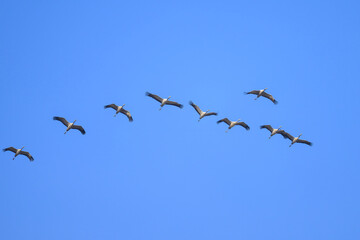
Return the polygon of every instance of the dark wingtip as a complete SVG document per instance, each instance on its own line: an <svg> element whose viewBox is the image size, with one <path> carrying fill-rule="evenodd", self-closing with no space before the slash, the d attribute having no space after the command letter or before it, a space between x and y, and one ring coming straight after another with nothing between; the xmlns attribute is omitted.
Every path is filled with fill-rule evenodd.
<svg viewBox="0 0 360 240"><path fill-rule="evenodd" d="M219 120L218 119L217 124L221 123L221 120Z"/></svg>
<svg viewBox="0 0 360 240"><path fill-rule="evenodd" d="M191 101L189 101L189 104L191 105L195 104Z"/></svg>
<svg viewBox="0 0 360 240"><path fill-rule="evenodd" d="M182 109L183 107L183 105L181 103L179 107Z"/></svg>
<svg viewBox="0 0 360 240"><path fill-rule="evenodd" d="M151 94L149 92L145 92L145 95L148 96Z"/></svg>
<svg viewBox="0 0 360 240"><path fill-rule="evenodd" d="M247 95L248 93L249 92L244 92L244 95Z"/></svg>
<svg viewBox="0 0 360 240"><path fill-rule="evenodd" d="M250 127L247 126L246 129L248 132L250 129Z"/></svg>
<svg viewBox="0 0 360 240"><path fill-rule="evenodd" d="M131 122L133 122L133 118L132 117L128 120Z"/></svg>
<svg viewBox="0 0 360 240"><path fill-rule="evenodd" d="M274 100L274 103L275 105L278 104L278 101Z"/></svg>
<svg viewBox="0 0 360 240"><path fill-rule="evenodd" d="M308 144L311 146L313 146L313 143L311 142Z"/></svg>
<svg viewBox="0 0 360 240"><path fill-rule="evenodd" d="M5 148L1 150L4 152L7 150Z"/></svg>

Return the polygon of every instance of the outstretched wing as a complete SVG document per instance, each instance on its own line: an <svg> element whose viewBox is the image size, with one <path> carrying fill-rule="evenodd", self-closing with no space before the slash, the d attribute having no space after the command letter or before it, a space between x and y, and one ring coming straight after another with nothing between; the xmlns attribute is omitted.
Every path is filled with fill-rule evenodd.
<svg viewBox="0 0 360 240"><path fill-rule="evenodd" d="M299 143L303 143L308 145L311 146L313 145L312 142L306 141L307 140L298 139L297 142Z"/></svg>
<svg viewBox="0 0 360 240"><path fill-rule="evenodd" d="M64 118L60 117L53 117L53 120L56 120L62 122L67 128L69 126L69 122Z"/></svg>
<svg viewBox="0 0 360 240"><path fill-rule="evenodd" d="M163 100L164 99L154 94L152 94L148 92L146 92L146 96L148 96L152 98L161 103L162 103Z"/></svg>
<svg viewBox="0 0 360 240"><path fill-rule="evenodd" d="M29 158L30 161L34 161L34 159L30 153L25 151L20 151L19 155L20 154L24 155Z"/></svg>
<svg viewBox="0 0 360 240"><path fill-rule="evenodd" d="M18 150L13 147L9 147L2 150L5 151L3 152L10 151L14 153L18 152L16 151Z"/></svg>
<svg viewBox="0 0 360 240"><path fill-rule="evenodd" d="M104 109L110 108L114 108L112 109L116 110L118 109L118 106L115 104L108 104L110 105L106 105L105 104Z"/></svg>
<svg viewBox="0 0 360 240"><path fill-rule="evenodd" d="M216 112L209 112L205 114L205 116L218 115Z"/></svg>
<svg viewBox="0 0 360 240"><path fill-rule="evenodd" d="M231 124L230 120L228 118L224 118L216 122L218 123L218 124L222 122L224 122L229 125Z"/></svg>
<svg viewBox="0 0 360 240"><path fill-rule="evenodd" d="M202 110L195 104L191 101L189 103L196 111L199 115L202 113Z"/></svg>
<svg viewBox="0 0 360 240"><path fill-rule="evenodd" d="M278 103L271 94L269 94L265 92L263 92L262 95L263 97L267 98L273 102L275 104L277 104Z"/></svg>
<svg viewBox="0 0 360 240"><path fill-rule="evenodd" d="M72 128L78 130L84 135L86 133L82 126L78 125L73 125Z"/></svg>
<svg viewBox="0 0 360 240"><path fill-rule="evenodd" d="M172 105L180 108L183 108L183 105L173 101L168 101L164 104L168 105Z"/></svg>
<svg viewBox="0 0 360 240"><path fill-rule="evenodd" d="M127 116L130 122L134 121L133 120L133 119L129 111L128 111L123 108L119 111L122 113Z"/></svg>
<svg viewBox="0 0 360 240"><path fill-rule="evenodd" d="M258 95L260 91L258 90L252 90L254 91L246 92L244 93L246 94L251 94Z"/></svg>
<svg viewBox="0 0 360 240"><path fill-rule="evenodd" d="M274 130L271 125L264 125L260 126L260 129L264 129L264 128L271 132L271 134L273 130Z"/></svg>
<svg viewBox="0 0 360 240"><path fill-rule="evenodd" d="M244 122L239 122L235 124L238 125L239 125L243 127L247 130L250 130L250 127Z"/></svg>
<svg viewBox="0 0 360 240"><path fill-rule="evenodd" d="M284 138L291 139L289 140L293 141L294 137L288 133L283 130L281 130L277 132L279 133L277 134L281 134Z"/></svg>

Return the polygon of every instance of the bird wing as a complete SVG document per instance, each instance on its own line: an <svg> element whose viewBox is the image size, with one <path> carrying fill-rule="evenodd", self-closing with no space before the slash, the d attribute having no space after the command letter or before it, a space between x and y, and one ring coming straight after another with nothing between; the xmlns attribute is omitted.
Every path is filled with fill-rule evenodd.
<svg viewBox="0 0 360 240"><path fill-rule="evenodd" d="M62 122L67 128L69 126L69 122L64 118L60 117L53 117L53 120L56 120Z"/></svg>
<svg viewBox="0 0 360 240"><path fill-rule="evenodd" d="M18 150L13 147L9 147L2 150L5 151L3 152L10 151L14 153L18 152L16 151Z"/></svg>
<svg viewBox="0 0 360 240"><path fill-rule="evenodd" d="M297 141L298 143L302 143L306 144L310 146L312 146L312 142L306 141L307 140L298 139Z"/></svg>
<svg viewBox="0 0 360 240"><path fill-rule="evenodd" d="M218 115L216 112L209 112L205 114L205 116Z"/></svg>
<svg viewBox="0 0 360 240"><path fill-rule="evenodd" d="M131 123L133 120L132 116L129 111L126 110L122 108L120 111L121 113L125 114L128 118Z"/></svg>
<svg viewBox="0 0 360 240"><path fill-rule="evenodd" d="M250 127L244 122L239 122L234 125L239 125L243 127L247 130L250 130Z"/></svg>
<svg viewBox="0 0 360 240"><path fill-rule="evenodd" d="M25 151L20 151L19 155L20 154L24 155L29 158L30 161L34 161L34 159L30 153Z"/></svg>
<svg viewBox="0 0 360 240"><path fill-rule="evenodd" d="M229 125L231 124L230 120L228 118L224 118L216 122L218 123L218 124L222 122L224 122Z"/></svg>
<svg viewBox="0 0 360 240"><path fill-rule="evenodd" d="M73 125L72 128L75 129L79 130L83 135L86 133L82 126L78 125Z"/></svg>
<svg viewBox="0 0 360 240"><path fill-rule="evenodd" d="M171 105L181 108L183 108L183 105L173 101L166 101L165 105L166 104L167 105Z"/></svg>
<svg viewBox="0 0 360 240"><path fill-rule="evenodd" d="M291 140L292 142L294 138L294 137L288 133L283 130L278 131L278 134L280 134L285 138L287 138Z"/></svg>
<svg viewBox="0 0 360 240"><path fill-rule="evenodd" d="M246 94L251 94L258 95L260 91L258 90L252 90L254 91L246 92L244 93Z"/></svg>
<svg viewBox="0 0 360 240"><path fill-rule="evenodd" d="M268 130L272 133L273 129L274 130L271 125L264 125L260 126L260 129L264 129L264 128Z"/></svg>
<svg viewBox="0 0 360 240"><path fill-rule="evenodd" d="M199 115L202 113L202 110L195 104L191 101L188 103L196 110Z"/></svg>
<svg viewBox="0 0 360 240"><path fill-rule="evenodd" d="M278 103L271 94L269 94L265 92L263 92L262 95L263 97L267 98L273 102L275 104L277 104Z"/></svg>
<svg viewBox="0 0 360 240"><path fill-rule="evenodd" d="M152 98L161 103L162 103L163 100L164 99L154 94L152 94L148 92L146 92L146 96L148 96Z"/></svg>
<svg viewBox="0 0 360 240"><path fill-rule="evenodd" d="M112 109L116 110L118 109L118 106L115 104L108 104L110 105L106 105L105 104L104 109L110 108L114 108Z"/></svg>

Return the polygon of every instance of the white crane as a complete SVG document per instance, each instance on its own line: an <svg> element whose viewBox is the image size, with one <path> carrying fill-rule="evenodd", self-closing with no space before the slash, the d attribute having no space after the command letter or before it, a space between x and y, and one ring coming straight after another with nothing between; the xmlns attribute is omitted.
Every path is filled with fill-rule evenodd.
<svg viewBox="0 0 360 240"><path fill-rule="evenodd" d="M69 123L65 118L59 117L53 117L53 120L55 120L59 121L64 124L67 128L65 132L63 133L65 134L71 129L75 129L80 131L83 135L86 133L82 126L78 125L74 125L74 124L76 121L76 119L73 123Z"/></svg>
<svg viewBox="0 0 360 240"><path fill-rule="evenodd" d="M285 138L288 138L291 142L290 146L289 146L290 148L293 144L297 143L301 143L306 144L310 146L312 146L312 142L311 142L304 140L303 140L299 138L303 135L301 133L298 137L294 137L288 133L284 131L279 133Z"/></svg>
<svg viewBox="0 0 360 240"><path fill-rule="evenodd" d="M265 92L266 89L267 91L267 88L260 90L254 90L249 92L245 92L245 94L253 94L258 96L254 99L256 100L260 97L262 96L263 97L267 98L273 102L275 104L279 103L274 99L274 97L273 96Z"/></svg>
<svg viewBox="0 0 360 240"><path fill-rule="evenodd" d="M181 108L183 108L183 105L173 101L169 101L169 99L172 97L170 96L166 99L160 97L154 94L152 94L148 92L146 92L146 96L148 96L152 98L161 103L159 111L160 110L161 110L164 105L171 105Z"/></svg>
<svg viewBox="0 0 360 240"><path fill-rule="evenodd" d="M129 111L128 111L123 108L126 105L124 104L121 106L119 106L115 104L110 104L105 106L104 105L104 109L111 108L113 108L116 112L114 116L115 118L116 116L119 112L120 112L128 117L129 121L132 122L133 120L132 116Z"/></svg>
<svg viewBox="0 0 360 240"><path fill-rule="evenodd" d="M3 149L4 152L9 151L13 152L14 153L15 153L13 160L19 155L23 155L27 157L30 161L34 161L34 159L30 153L25 151L23 151L21 150L25 147L20 148L22 149L17 149L13 147L10 147Z"/></svg>
<svg viewBox="0 0 360 240"><path fill-rule="evenodd" d="M218 114L214 112L209 112L209 110L208 110L205 112L201 110L198 106L191 101L189 103L196 111L199 115L200 117L198 121L199 121L203 118L207 116L216 115Z"/></svg>
<svg viewBox="0 0 360 240"><path fill-rule="evenodd" d="M236 121L231 121L227 118L223 118L225 119L222 119L216 122L218 123L218 124L222 122L226 123L229 126L227 131L226 132L232 128L237 125L239 125L243 127L247 130L251 129L250 128L245 122L240 122L240 119L239 119Z"/></svg>
<svg viewBox="0 0 360 240"><path fill-rule="evenodd" d="M278 129L274 129L271 125L264 125L260 126L260 129L268 129L266 130L270 131L271 135L270 135L269 139L276 134L280 134L282 130L280 129L282 128L281 125Z"/></svg>

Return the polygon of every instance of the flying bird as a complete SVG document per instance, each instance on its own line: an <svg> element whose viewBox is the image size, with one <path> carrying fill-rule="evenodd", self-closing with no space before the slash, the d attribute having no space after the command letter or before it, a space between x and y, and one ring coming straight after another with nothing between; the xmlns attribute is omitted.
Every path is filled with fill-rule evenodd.
<svg viewBox="0 0 360 240"><path fill-rule="evenodd" d="M34 161L34 159L30 153L25 151L23 151L21 150L25 147L20 148L22 149L17 149L13 147L10 147L3 149L4 152L9 151L13 152L14 153L15 153L13 160L19 155L23 155L29 158L30 161Z"/></svg>
<svg viewBox="0 0 360 240"><path fill-rule="evenodd" d="M126 105L124 104L121 106L119 106L115 104L110 104L105 106L104 105L104 109L111 108L113 108L116 112L114 116L115 118L116 116L119 112L120 112L128 117L129 121L132 122L133 120L132 116L129 111L128 111L123 108Z"/></svg>
<svg viewBox="0 0 360 240"><path fill-rule="evenodd" d="M237 121L231 121L227 118L223 118L225 119L222 119L216 122L218 123L218 124L222 122L226 123L229 126L227 131L226 132L232 128L237 125L239 125L243 127L247 130L251 129L250 128L246 123L242 122L241 123L239 118Z"/></svg>
<svg viewBox="0 0 360 240"><path fill-rule="evenodd" d="M204 112L195 104L191 101L189 103L196 111L199 115L200 117L198 121L199 121L203 118L207 116L216 115L218 114L214 112L209 112L209 110L208 110L205 112Z"/></svg>
<svg viewBox="0 0 360 240"><path fill-rule="evenodd" d="M171 105L181 108L183 108L183 105L173 101L169 101L169 99L172 97L170 96L166 99L164 99L154 94L152 94L148 92L146 92L146 96L148 96L152 98L161 103L159 111L160 110L161 110L164 105Z"/></svg>
<svg viewBox="0 0 360 240"><path fill-rule="evenodd" d="M271 135L270 135L269 139L276 134L280 134L283 130L280 129L282 128L281 125L278 129L274 129L271 125L264 125L260 126L260 129L268 129L266 130L270 131Z"/></svg>
<svg viewBox="0 0 360 240"><path fill-rule="evenodd" d="M256 100L261 96L262 96L269 99L270 100L275 104L279 103L274 99L274 97L264 91L268 89L266 88L262 90L254 90L249 92L245 92L245 94L253 94L258 96L254 99Z"/></svg>
<svg viewBox="0 0 360 240"><path fill-rule="evenodd" d="M70 129L74 129L78 130L84 135L86 133L82 126L78 125L74 125L74 124L76 121L76 119L73 123L69 123L65 118L59 117L53 117L53 120L55 120L59 121L64 124L67 128L64 134L66 134Z"/></svg>
<svg viewBox="0 0 360 240"><path fill-rule="evenodd" d="M301 143L306 144L310 146L312 146L312 142L311 142L304 140L303 140L299 138L303 135L301 133L298 137L294 137L288 133L284 131L280 132L280 133L284 138L288 138L291 142L290 146L288 147L290 147L295 143Z"/></svg>

